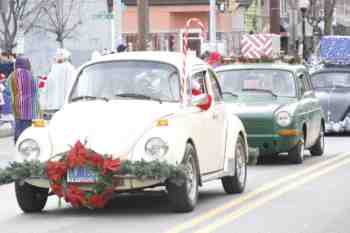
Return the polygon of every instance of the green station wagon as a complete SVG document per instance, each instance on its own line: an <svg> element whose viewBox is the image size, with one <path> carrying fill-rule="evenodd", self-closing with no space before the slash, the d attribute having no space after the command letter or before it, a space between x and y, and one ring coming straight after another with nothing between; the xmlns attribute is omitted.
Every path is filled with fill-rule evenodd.
<svg viewBox="0 0 350 233"><path fill-rule="evenodd" d="M307 148L313 156L321 156L324 151L324 140L325 120L323 112L319 102L314 93L308 72L305 67L300 65L278 64L239 64L222 66L216 69L221 83L222 90L225 101L233 103L234 107L234 111L241 119L247 131L249 147L258 149L260 162L267 157L273 157L283 153L288 153L288 159L293 163L302 163L304 158L304 152Z"/></svg>

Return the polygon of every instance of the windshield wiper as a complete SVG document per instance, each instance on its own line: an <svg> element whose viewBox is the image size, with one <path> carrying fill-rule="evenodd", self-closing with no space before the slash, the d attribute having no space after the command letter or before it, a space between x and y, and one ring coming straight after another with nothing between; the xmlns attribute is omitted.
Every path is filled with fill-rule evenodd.
<svg viewBox="0 0 350 233"><path fill-rule="evenodd" d="M123 93L121 94L117 94L114 96L119 97L128 98L143 99L155 101L159 101L157 102L162 103L162 100L158 98L156 98L142 94L132 93Z"/></svg>
<svg viewBox="0 0 350 233"><path fill-rule="evenodd" d="M221 94L225 94L233 96L238 98L240 96L237 94L232 92L226 91Z"/></svg>
<svg viewBox="0 0 350 233"><path fill-rule="evenodd" d="M268 93L275 97L278 97L275 93L270 90L266 89L259 89L251 88L248 88L240 90L244 92L246 91L250 91L261 92Z"/></svg>
<svg viewBox="0 0 350 233"><path fill-rule="evenodd" d="M73 102L81 100L103 100L107 102L109 101L109 99L105 97L88 96L79 96L74 98L70 101Z"/></svg>

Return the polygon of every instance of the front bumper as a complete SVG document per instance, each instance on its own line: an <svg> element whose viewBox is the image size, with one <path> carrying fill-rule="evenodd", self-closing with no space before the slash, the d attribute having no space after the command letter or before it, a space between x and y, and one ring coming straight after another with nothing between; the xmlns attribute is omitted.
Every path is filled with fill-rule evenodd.
<svg viewBox="0 0 350 233"><path fill-rule="evenodd" d="M126 176L114 176L112 181L116 184L115 191L122 192L126 192L136 190L138 190L150 187L161 186L164 184L165 180L155 179L141 179L136 177L130 176L124 175ZM50 188L50 184L48 179L47 178L37 177L32 177L24 180L25 182L37 187L46 188ZM80 187L85 190L90 190L91 188L91 184L81 184Z"/></svg>
<svg viewBox="0 0 350 233"><path fill-rule="evenodd" d="M337 122L331 121L326 123L326 130L325 128L326 133L341 133L350 132L350 117L348 116L342 121Z"/></svg>
<svg viewBox="0 0 350 233"><path fill-rule="evenodd" d="M248 135L248 141L249 147L258 148L259 150L259 156L262 155L262 156L267 155L272 155L274 154L288 152L293 148L300 142L301 138L301 136L281 136L277 134L256 134L254 135Z"/></svg>

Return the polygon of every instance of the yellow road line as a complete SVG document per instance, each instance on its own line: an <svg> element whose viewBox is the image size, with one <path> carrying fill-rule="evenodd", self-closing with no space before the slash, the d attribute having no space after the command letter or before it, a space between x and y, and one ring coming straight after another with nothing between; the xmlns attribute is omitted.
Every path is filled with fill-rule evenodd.
<svg viewBox="0 0 350 233"><path fill-rule="evenodd" d="M257 200L250 204L249 203L245 206L229 214L224 216L219 220L195 232L196 233L209 233L213 232L219 228L237 219L243 215L265 204L270 201L279 197L307 183L340 167L350 163L350 159L345 159L345 160L330 166L312 174L302 179L296 181L272 193Z"/></svg>
<svg viewBox="0 0 350 233"><path fill-rule="evenodd" d="M268 183L251 192L243 194L239 197L219 207L209 210L208 212L198 216L188 221L178 225L166 232L169 233L179 233L194 227L199 224L213 218L229 209L244 203L249 200L254 198L261 194L279 186L284 183L289 182L294 179L296 179L307 174L317 170L329 164L340 160L349 155L344 153L327 160L311 166L303 170L298 172Z"/></svg>

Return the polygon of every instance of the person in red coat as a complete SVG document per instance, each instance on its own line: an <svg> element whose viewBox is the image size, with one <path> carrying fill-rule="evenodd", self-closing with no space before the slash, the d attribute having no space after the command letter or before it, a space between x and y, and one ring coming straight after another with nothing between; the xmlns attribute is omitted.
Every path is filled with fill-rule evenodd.
<svg viewBox="0 0 350 233"><path fill-rule="evenodd" d="M202 94L204 94L201 89L201 88L200 84L196 81L192 81L192 95L193 97L198 96ZM196 106L205 111L209 109L211 105L212 101L212 97L209 95L208 94L208 99L207 103L198 105Z"/></svg>

